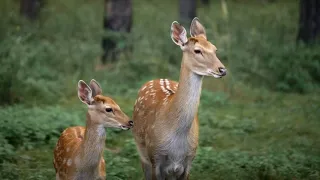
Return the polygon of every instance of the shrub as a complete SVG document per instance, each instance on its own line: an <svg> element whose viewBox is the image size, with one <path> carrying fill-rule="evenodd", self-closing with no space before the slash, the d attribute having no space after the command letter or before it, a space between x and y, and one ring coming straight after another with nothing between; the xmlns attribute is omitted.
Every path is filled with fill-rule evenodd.
<svg viewBox="0 0 320 180"><path fill-rule="evenodd" d="M320 158L308 156L295 151L277 150L270 149L270 150L256 154L251 154L247 152L236 150L217 151L210 147L200 147L197 155L194 161L191 174L193 179L198 179L197 175L201 175L201 177L208 177L205 179L272 179L319 179Z"/></svg>
<svg viewBox="0 0 320 180"><path fill-rule="evenodd" d="M73 109L66 110L58 107L36 108L26 108L23 106L13 106L0 110L0 117L5 117L0 120L1 137L3 137L4 145L17 149L22 148L30 149L36 146L51 144L56 141L62 131L67 127L75 125L80 125L85 123L85 119L83 114L81 119L79 111L74 110L74 113L69 112Z"/></svg>

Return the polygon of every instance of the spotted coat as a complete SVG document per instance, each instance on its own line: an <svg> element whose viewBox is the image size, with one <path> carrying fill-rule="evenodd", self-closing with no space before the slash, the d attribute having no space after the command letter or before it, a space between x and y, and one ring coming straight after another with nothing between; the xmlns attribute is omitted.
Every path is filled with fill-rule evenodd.
<svg viewBox="0 0 320 180"><path fill-rule="evenodd" d="M80 159L79 154L80 156L80 150L81 146L84 141L85 133L85 127L80 126L76 126L74 127L70 127L64 130L61 135L58 141L54 150L54 160L53 164L56 171L56 179L62 180L73 179L77 170L77 168L81 165L79 164ZM101 157L99 170L99 175L105 179L106 175L105 168L105 161L102 155Z"/></svg>

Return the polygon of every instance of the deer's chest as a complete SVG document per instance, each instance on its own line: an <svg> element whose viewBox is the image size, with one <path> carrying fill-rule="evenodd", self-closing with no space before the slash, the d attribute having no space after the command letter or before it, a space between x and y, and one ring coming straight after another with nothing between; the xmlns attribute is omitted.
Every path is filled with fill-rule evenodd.
<svg viewBox="0 0 320 180"><path fill-rule="evenodd" d="M195 154L195 151L190 141L189 142L189 137L185 136L181 137L182 136L173 136L163 144L162 143L158 149L158 154L156 158L156 162L157 166L161 169L162 173L169 174L182 174L185 170L190 164Z"/></svg>

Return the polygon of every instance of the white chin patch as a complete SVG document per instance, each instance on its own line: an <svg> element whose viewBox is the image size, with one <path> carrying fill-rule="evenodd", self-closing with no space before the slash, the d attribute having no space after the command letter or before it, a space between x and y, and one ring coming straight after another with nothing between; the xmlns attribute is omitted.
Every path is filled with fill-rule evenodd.
<svg viewBox="0 0 320 180"><path fill-rule="evenodd" d="M219 75L213 74L211 75L215 78L221 78L221 76Z"/></svg>
<svg viewBox="0 0 320 180"><path fill-rule="evenodd" d="M128 130L129 128L124 126L120 126L122 130Z"/></svg>

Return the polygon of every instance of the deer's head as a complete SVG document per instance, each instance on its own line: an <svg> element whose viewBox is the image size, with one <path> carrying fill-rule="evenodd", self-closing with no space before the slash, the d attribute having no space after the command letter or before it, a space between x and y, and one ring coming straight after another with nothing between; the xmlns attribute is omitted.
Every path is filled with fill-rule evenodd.
<svg viewBox="0 0 320 180"><path fill-rule="evenodd" d="M212 76L216 78L220 78L226 75L227 71L224 66L218 58L216 54L217 48L211 43L207 39L205 29L196 16L191 23L190 29L190 33L191 37L187 39L187 34L185 28L176 21L173 22L171 26L171 37L174 43L178 45L183 50L183 55L189 57L182 63L188 68L195 73L202 76Z"/></svg>
<svg viewBox="0 0 320 180"><path fill-rule="evenodd" d="M99 84L93 79L91 79L89 87L82 79L78 83L78 96L80 100L84 103L88 105L89 110L87 111L92 111L90 119L91 123L102 125L105 127L120 128L126 130L130 129L133 125L133 121L131 121L127 115L122 111L115 101L108 97L102 95L102 90Z"/></svg>

